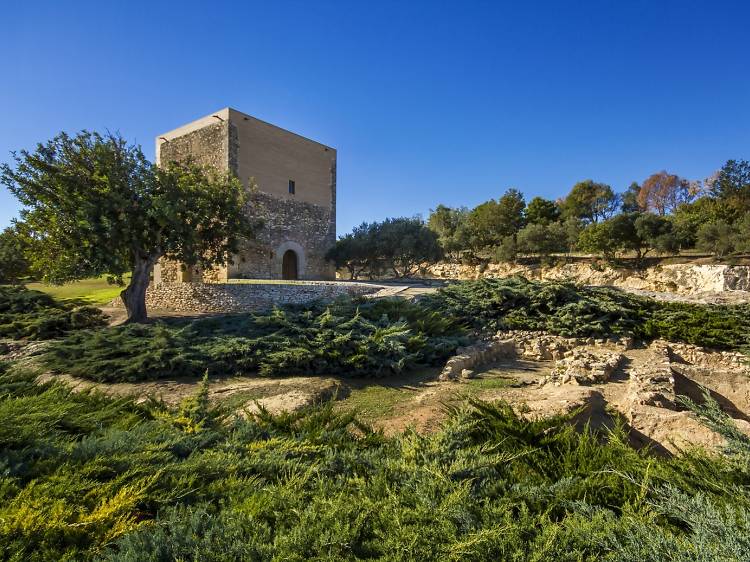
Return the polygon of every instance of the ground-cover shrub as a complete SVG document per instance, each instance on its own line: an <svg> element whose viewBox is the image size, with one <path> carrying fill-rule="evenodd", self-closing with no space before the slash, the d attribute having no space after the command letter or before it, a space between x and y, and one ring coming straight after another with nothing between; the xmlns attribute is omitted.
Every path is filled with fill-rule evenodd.
<svg viewBox="0 0 750 562"><path fill-rule="evenodd" d="M502 329L543 330L563 336L591 337L630 336L647 339L658 338L721 349L750 349L750 305L725 306L664 302L637 296L613 288L580 286L567 282L537 282L518 277L500 279L486 279L452 284L436 294L423 298L423 305L429 310L454 319L479 331L487 332Z"/></svg>
<svg viewBox="0 0 750 562"><path fill-rule="evenodd" d="M716 407L702 415L729 438L731 454L710 457L695 450L667 460L631 450L621 429L602 435L575 432L564 417L530 421L517 417L509 406L477 402L453 410L447 423L436 434L421 436L410 432L387 438L363 425L351 413L337 413L331 404L292 414L231 419L225 412L208 410L200 394L175 411L158 404L109 399L93 393L75 393L58 383L35 384L36 373L0 368L0 558L12 560L298 560L315 559L338 560L744 560L750 550L750 441Z"/></svg>
<svg viewBox="0 0 750 562"><path fill-rule="evenodd" d="M71 304L61 303L44 293L14 286L0 286L0 337L15 339L34 339L38 340L59 337L71 331L102 326L106 324L106 317L99 309L89 306L77 307Z"/></svg>
<svg viewBox="0 0 750 562"><path fill-rule="evenodd" d="M242 314L147 325L131 325L88 332L79 332L52 346L45 358L47 365L56 371L103 381L129 381L189 375L239 375L259 372L263 375L384 375L401 372L419 365L429 365L443 360L465 341L462 330L453 321L404 301L355 301L344 299L331 304L278 308L266 314Z"/></svg>

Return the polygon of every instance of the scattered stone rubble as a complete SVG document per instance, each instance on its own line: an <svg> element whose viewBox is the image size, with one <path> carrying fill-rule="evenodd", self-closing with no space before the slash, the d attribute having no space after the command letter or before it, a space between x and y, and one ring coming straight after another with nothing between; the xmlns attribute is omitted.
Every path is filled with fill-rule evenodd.
<svg viewBox="0 0 750 562"><path fill-rule="evenodd" d="M551 374L540 381L540 385L549 384L577 384L581 385L600 384L607 382L612 374L625 358L621 353L608 351L591 351L584 349L575 349L566 352L564 357L557 360Z"/></svg>
<svg viewBox="0 0 750 562"><path fill-rule="evenodd" d="M631 349L634 344L634 339L629 337L593 338L569 338L547 334L543 332L516 330L512 331L501 331L496 334L496 339L511 339L515 342L517 355L520 358L533 361L546 361L562 359L572 350L579 347L589 345L608 346L623 350Z"/></svg>
<svg viewBox="0 0 750 562"><path fill-rule="evenodd" d="M576 349L588 345L607 345L616 349L627 350L633 346L633 338L613 338L605 339L583 338L567 338L539 332L515 330L517 331L499 331L492 340L484 341L468 347L459 348L456 355L449 359L441 373L440 380L452 380L472 378L477 367L488 364L501 359L516 358L533 361L562 361L560 369L562 375L554 380L558 383L565 374L577 373L575 378L580 384L584 384L586 380L593 381L609 375L617 366L621 358L620 354L610 352L594 354L585 357ZM588 371L587 375L582 374L584 369ZM566 377L565 382L572 380ZM605 375L600 374L602 368Z"/></svg>

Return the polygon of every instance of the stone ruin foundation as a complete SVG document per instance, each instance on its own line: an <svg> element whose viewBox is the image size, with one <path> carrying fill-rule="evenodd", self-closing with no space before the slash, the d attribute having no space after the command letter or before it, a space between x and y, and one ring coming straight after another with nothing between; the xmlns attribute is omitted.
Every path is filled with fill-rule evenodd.
<svg viewBox="0 0 750 562"><path fill-rule="evenodd" d="M618 417L624 424L635 446L649 445L658 452L668 454L690 446L720 447L724 440L719 434L703 425L685 405L682 396L700 404L709 396L729 415L740 430L750 435L750 358L740 353L711 350L692 345L658 340L638 345L630 338L567 338L539 332L505 331L486 341L458 349L456 355L448 359L438 378L442 381L461 381L479 376L485 371L501 371L507 366L513 372L513 362L520 362L522 369L531 372L517 381L520 385L500 391L493 398L507 401L524 416L538 417L578 411L573 422L579 427L590 423L594 427L613 428ZM528 369L529 361L546 367Z"/></svg>

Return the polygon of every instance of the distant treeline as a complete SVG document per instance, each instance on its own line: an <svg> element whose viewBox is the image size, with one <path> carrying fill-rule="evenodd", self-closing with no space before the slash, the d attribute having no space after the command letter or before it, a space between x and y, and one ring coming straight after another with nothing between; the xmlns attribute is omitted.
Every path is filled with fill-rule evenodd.
<svg viewBox="0 0 750 562"><path fill-rule="evenodd" d="M432 211L426 222L419 218L392 218L382 222L364 223L339 240L328 256L339 267L347 269L352 277L390 274L404 276L415 273L419 265L443 259L454 261L494 260L500 262L514 261L521 256L534 256L548 262L552 255L576 252L596 255L610 261L627 255L639 262L649 253L674 254L684 250L697 249L721 258L734 254L750 252L750 161L730 159L715 175L703 181L691 181L665 171L655 173L641 183L633 182L623 193L617 193L608 185L590 180L578 182L566 196L555 201L536 196L527 203L521 191L509 189L501 197L487 201L474 208L438 206Z"/></svg>

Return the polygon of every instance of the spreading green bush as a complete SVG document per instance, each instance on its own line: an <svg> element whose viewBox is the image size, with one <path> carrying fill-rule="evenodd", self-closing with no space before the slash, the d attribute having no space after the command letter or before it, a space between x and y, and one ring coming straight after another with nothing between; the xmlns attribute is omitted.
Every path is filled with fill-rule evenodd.
<svg viewBox="0 0 750 562"><path fill-rule="evenodd" d="M587 431L576 433L565 416L536 421L517 417L509 406L476 402L467 408L454 410L440 431L426 436L407 433L388 438L362 424L350 413L336 413L331 404L292 414L235 418L206 406L200 395L175 411L157 403L135 404L131 399L107 399L93 392L75 393L60 383L35 384L36 373L0 369L0 557L11 560L210 561L249 560L597 560L746 561L750 546L750 442L715 405L693 408L729 439L727 456L708 456L693 450L670 459L632 450L621 427L602 435Z"/></svg>
<svg viewBox="0 0 750 562"><path fill-rule="evenodd" d="M750 305L722 306L667 302L640 297L611 288L579 286L566 282L537 282L518 277L500 279L486 279L452 284L436 294L425 298L424 306L430 310L452 318L479 331L489 331L513 329L540 330L568 337L592 337L629 336L646 339L660 338L720 349L750 349Z"/></svg>
<svg viewBox="0 0 750 562"><path fill-rule="evenodd" d="M49 367L56 371L103 381L128 381L200 374L207 370L210 375L243 375L257 372L267 376L318 375L377 376L398 373L415 366L433 364L445 359L464 341L461 331L453 321L402 300L364 301L356 302L346 299L329 305L278 308L266 314L242 314L202 319L195 321L123 326L94 331L79 332L52 346L45 358Z"/></svg>
<svg viewBox="0 0 750 562"><path fill-rule="evenodd" d="M106 324L106 317L99 309L89 306L77 307L55 301L52 297L42 292L29 290L22 287L0 286L0 337L15 339L28 339L41 340L59 337L71 331L102 326Z"/></svg>
<svg viewBox="0 0 750 562"><path fill-rule="evenodd" d="M544 331L568 337L630 336L647 340L657 338L723 349L750 349L750 306L710 306L660 302L601 287L583 287L561 282L533 282L519 277L456 283L414 304L400 299L370 301L343 299L331 304L278 308L266 314L245 314L78 331L51 345L42 359L51 370L104 382L133 381L181 376L261 374L267 376L319 375L380 376L395 374L420 366L439 364L467 340L466 332L484 333L505 329Z"/></svg>

